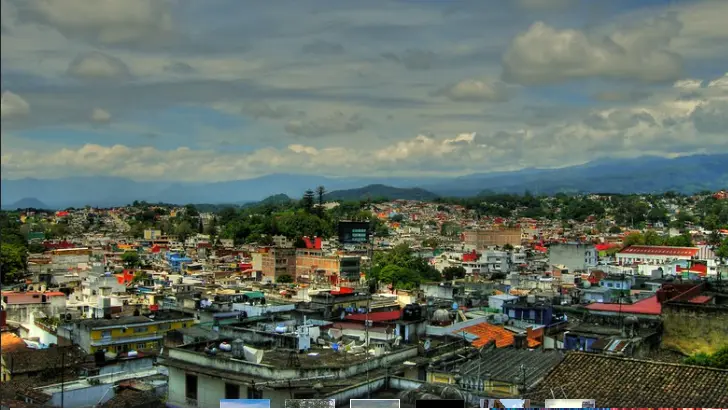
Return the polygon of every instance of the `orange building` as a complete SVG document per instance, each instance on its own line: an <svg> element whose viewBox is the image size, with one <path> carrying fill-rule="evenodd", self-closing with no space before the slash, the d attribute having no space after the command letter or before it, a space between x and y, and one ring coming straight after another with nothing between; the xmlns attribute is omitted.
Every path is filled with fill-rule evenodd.
<svg viewBox="0 0 728 410"><path fill-rule="evenodd" d="M514 246L517 246L521 244L521 240L522 232L520 227L515 228L498 228L482 229L467 231L463 232L463 240L465 244L476 249L484 249L493 246L503 246L507 244Z"/></svg>
<svg viewBox="0 0 728 410"><path fill-rule="evenodd" d="M295 279L296 275L296 249L292 248L274 248L268 248L261 251L261 269L263 277L275 282L282 276L287 275Z"/></svg>
<svg viewBox="0 0 728 410"><path fill-rule="evenodd" d="M351 256L336 254L335 255L327 254L323 251L319 249L298 249L296 256L296 281L302 283L329 283L333 285L340 284L341 281L359 281L361 270L361 260L359 256Z"/></svg>

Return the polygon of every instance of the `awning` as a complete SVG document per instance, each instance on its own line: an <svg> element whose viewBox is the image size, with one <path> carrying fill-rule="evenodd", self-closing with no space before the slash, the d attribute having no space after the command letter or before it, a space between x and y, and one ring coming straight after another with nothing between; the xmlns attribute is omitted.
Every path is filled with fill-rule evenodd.
<svg viewBox="0 0 728 410"><path fill-rule="evenodd" d="M260 292L246 292L242 294L250 299L261 299L265 297L264 293Z"/></svg>

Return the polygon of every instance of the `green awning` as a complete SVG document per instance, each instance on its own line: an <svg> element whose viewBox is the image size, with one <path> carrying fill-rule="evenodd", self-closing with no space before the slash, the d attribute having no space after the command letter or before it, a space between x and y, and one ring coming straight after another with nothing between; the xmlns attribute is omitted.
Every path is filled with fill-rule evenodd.
<svg viewBox="0 0 728 410"><path fill-rule="evenodd" d="M242 294L245 296L246 296L250 299L261 299L265 297L263 292L257 292L253 291L255 292L246 292Z"/></svg>

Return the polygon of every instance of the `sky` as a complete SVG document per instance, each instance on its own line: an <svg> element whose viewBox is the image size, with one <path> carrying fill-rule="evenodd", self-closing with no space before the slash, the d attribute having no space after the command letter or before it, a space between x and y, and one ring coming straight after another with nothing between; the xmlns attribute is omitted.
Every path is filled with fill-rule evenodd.
<svg viewBox="0 0 728 410"><path fill-rule="evenodd" d="M665 156L728 152L728 0L583 0L388 0L347 1L335 0L62 0L0 0L2 123L1 173L3 179L113 176L141 180L209 182L250 178L268 174L293 173L333 176L448 176L536 167L561 167L606 157Z"/></svg>

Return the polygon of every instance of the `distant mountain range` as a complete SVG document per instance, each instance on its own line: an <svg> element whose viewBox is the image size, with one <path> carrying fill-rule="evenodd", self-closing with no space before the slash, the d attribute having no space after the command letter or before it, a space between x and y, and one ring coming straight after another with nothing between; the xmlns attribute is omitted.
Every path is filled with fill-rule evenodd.
<svg viewBox="0 0 728 410"><path fill-rule="evenodd" d="M242 204L259 201L280 194L296 199L301 197L305 190L323 186L330 192L326 199L354 199L386 197L392 199L431 199L438 196L472 196L483 192L510 193L522 193L527 190L535 194L608 192L613 193L653 193L669 191L691 193L703 190L716 190L728 187L728 154L686 156L672 159L657 157L644 157L633 159L603 159L583 165L552 169L526 169L513 172L481 173L452 178L334 178L311 175L274 174L252 179L209 183L153 182L141 182L115 177L75 177L56 179L38 179L2 180L0 187L3 209L27 208L28 204L43 205L47 208L61 208L86 206L105 207L129 204L135 200L168 203Z"/></svg>
<svg viewBox="0 0 728 410"><path fill-rule="evenodd" d="M362 200L382 198L393 199L416 200L433 200L443 196L420 188L400 188L379 184L373 184L360 188L333 191L325 195L325 199L330 201L345 200Z"/></svg>

